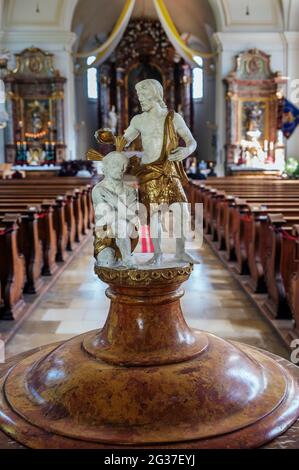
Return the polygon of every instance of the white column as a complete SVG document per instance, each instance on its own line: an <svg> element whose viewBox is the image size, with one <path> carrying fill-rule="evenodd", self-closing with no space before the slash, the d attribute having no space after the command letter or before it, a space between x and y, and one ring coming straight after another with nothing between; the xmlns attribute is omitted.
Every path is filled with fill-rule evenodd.
<svg viewBox="0 0 299 470"><path fill-rule="evenodd" d="M15 31L13 32L4 32L0 33L0 37L1 47L10 50L12 54L20 52L26 48L34 46L54 54L54 67L60 71L61 76L64 76L67 80L65 87L65 137L67 148L67 159L77 159L75 127L75 103L74 68L72 54L72 46L76 39L76 35L68 31Z"/></svg>
<svg viewBox="0 0 299 470"><path fill-rule="evenodd" d="M217 51L216 72L216 84L215 123L217 127L217 148L216 152L217 156L217 160L216 171L218 176L223 176L225 173L225 145L226 123L225 100L225 88L223 83L223 79L225 76L225 60L226 62L225 54L223 50L221 41L219 35L215 33L214 37L215 49ZM230 60L228 60L229 66L232 66Z"/></svg>
<svg viewBox="0 0 299 470"><path fill-rule="evenodd" d="M5 131L4 129L0 129L0 163L3 163L5 160L5 148L4 135ZM3 18L2 20L3 14L4 4L4 0L0 0L0 46L1 50L3 48L2 43L2 36L3 34L1 28L2 28L2 24Z"/></svg>
<svg viewBox="0 0 299 470"><path fill-rule="evenodd" d="M4 163L5 159L5 155L4 138L4 132L6 132L2 129L0 129L0 163Z"/></svg>

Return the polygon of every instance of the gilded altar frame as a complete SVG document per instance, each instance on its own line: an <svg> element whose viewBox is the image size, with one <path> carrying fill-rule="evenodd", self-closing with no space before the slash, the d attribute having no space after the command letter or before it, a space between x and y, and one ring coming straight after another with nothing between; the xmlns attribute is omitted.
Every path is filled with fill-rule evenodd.
<svg viewBox="0 0 299 470"><path fill-rule="evenodd" d="M109 118L108 114L112 106L115 105L118 117L118 126L117 133L121 135L128 126L131 116L129 110L130 106L129 85L130 74L133 69L143 64L149 65L156 69L164 89L165 100L170 109L177 109L180 104L186 122L189 127L193 126L192 106L192 68L183 60L177 58L176 52L166 35L159 21L142 18L131 20L123 36L112 57L99 67L99 127L108 127ZM140 77L140 80L144 78L156 78L154 77Z"/></svg>
<svg viewBox="0 0 299 470"><path fill-rule="evenodd" d="M242 140L246 140L246 134L247 130L244 121L244 114L249 107L258 104L261 111L261 130L260 142L263 146L264 141L272 142L274 147L277 141L277 132L280 127L283 96L286 79L282 77L280 72L273 73L271 69L271 56L257 49L251 49L241 53L235 57L235 66L233 70L224 80L226 88L226 169L227 173L231 165L235 163L236 156Z"/></svg>
<svg viewBox="0 0 299 470"><path fill-rule="evenodd" d="M6 163L17 163L18 146L25 146L24 150L29 152L33 149L43 149L48 146L55 148L53 159L57 163L65 160L66 154L64 119L64 89L66 81L54 67L54 55L35 47L24 49L20 54L15 54L16 66L14 70L9 70L4 79L7 98L7 109L9 116L8 126L6 130ZM28 116L30 106L34 114L34 109L38 110L40 132L35 132Z"/></svg>

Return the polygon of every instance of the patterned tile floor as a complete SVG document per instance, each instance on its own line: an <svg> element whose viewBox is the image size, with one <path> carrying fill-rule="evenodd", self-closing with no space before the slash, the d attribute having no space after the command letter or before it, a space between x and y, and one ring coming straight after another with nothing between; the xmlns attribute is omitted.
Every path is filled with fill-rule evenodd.
<svg viewBox="0 0 299 470"><path fill-rule="evenodd" d="M183 310L190 326L206 330L228 339L241 341L265 349L288 359L290 355L280 339L260 314L208 246L204 244L203 249L193 251L201 262L195 269L190 279L185 285L186 293L182 301ZM91 239L61 276L56 283L41 300L38 306L29 318L23 324L7 345L6 352L6 357L49 343L67 339L83 332L101 327L104 323L108 310L109 303L105 295L106 286L98 280L93 271L92 244Z"/></svg>

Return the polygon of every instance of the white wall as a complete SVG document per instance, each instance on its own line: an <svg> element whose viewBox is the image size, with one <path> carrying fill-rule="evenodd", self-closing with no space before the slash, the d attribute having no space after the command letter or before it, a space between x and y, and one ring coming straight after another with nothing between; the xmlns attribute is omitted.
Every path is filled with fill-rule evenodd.
<svg viewBox="0 0 299 470"><path fill-rule="evenodd" d="M212 74L205 74L204 79L204 96L202 101L194 101L193 106L193 134L198 144L197 152L200 160L215 160L214 150L212 145L213 141L213 135L214 131L211 126L211 125L215 123L215 76Z"/></svg>
<svg viewBox="0 0 299 470"><path fill-rule="evenodd" d="M77 136L77 159L84 159L87 150L91 147L95 147L95 140L94 136L95 132L98 128L98 110L96 101L88 99L87 86L87 73L77 74L75 83L76 97L76 102Z"/></svg>

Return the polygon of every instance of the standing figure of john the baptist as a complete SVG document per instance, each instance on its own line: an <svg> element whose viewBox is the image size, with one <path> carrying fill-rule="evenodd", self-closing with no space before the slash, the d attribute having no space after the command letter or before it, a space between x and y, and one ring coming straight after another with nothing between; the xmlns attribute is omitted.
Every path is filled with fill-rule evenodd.
<svg viewBox="0 0 299 470"><path fill-rule="evenodd" d="M142 143L143 151L140 159L131 159L131 172L137 176L139 181L139 201L145 206L150 217L151 227L154 234L152 238L154 247L154 255L149 264L162 264L163 256L161 245L161 211L159 207L167 205L172 210L176 225L179 227L180 234L176 239L176 261L194 263L193 259L186 251L186 234L188 230L190 217L186 195L183 186L189 183L181 162L196 150L197 144L183 118L180 114L173 111L169 111L163 99L163 86L155 79L146 79L136 84L136 90L141 107L142 113L133 117L128 128L125 132L124 137L127 146L140 136ZM184 147L179 146L179 137L186 143Z"/></svg>

